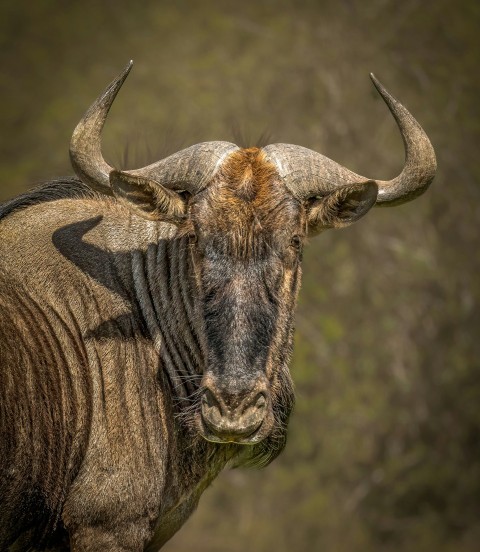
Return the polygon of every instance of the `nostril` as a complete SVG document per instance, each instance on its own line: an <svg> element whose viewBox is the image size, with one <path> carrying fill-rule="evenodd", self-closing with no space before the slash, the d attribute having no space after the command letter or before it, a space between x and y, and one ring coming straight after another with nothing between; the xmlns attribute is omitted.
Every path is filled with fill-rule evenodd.
<svg viewBox="0 0 480 552"><path fill-rule="evenodd" d="M222 411L219 402L215 397L211 391L207 389L204 393L201 400L201 411L203 417L207 423L213 424L217 424L221 422L222 416Z"/></svg>
<svg viewBox="0 0 480 552"><path fill-rule="evenodd" d="M260 393L253 399L244 404L242 411L242 415L249 413L251 414L255 412L260 415L260 411L266 408L267 404L267 400L264 394Z"/></svg>
<svg viewBox="0 0 480 552"><path fill-rule="evenodd" d="M211 390L207 389L203 393L201 401L202 403L202 407L204 406L210 408L215 408L219 410L221 412L223 412L220 402L215 396Z"/></svg>
<svg viewBox="0 0 480 552"><path fill-rule="evenodd" d="M267 402L265 396L264 397L263 393L260 393L255 403L255 407L258 409L262 409L266 407Z"/></svg>

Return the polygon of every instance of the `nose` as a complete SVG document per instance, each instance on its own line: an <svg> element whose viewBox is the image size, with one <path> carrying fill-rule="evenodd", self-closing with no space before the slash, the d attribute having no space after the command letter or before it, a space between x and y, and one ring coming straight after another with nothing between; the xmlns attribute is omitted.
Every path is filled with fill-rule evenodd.
<svg viewBox="0 0 480 552"><path fill-rule="evenodd" d="M261 425L265 418L267 411L267 400L265 392L253 392L242 398L228 396L226 401L219 393L207 388L202 396L201 405L201 414L204 424L215 441L228 442L242 442L252 436Z"/></svg>

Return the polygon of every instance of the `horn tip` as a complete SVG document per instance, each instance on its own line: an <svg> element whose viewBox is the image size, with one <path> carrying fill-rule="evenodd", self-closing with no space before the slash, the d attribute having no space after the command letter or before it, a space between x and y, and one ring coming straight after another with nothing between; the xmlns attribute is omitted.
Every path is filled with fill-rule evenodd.
<svg viewBox="0 0 480 552"><path fill-rule="evenodd" d="M133 61L131 58L128 63L126 65L122 73L122 76L126 77L129 73L133 66Z"/></svg>
<svg viewBox="0 0 480 552"><path fill-rule="evenodd" d="M377 89L382 86L380 82L372 71L371 73L370 71L369 75L371 80Z"/></svg>
<svg viewBox="0 0 480 552"><path fill-rule="evenodd" d="M387 104L392 101L396 101L387 90L384 86L377 78L373 73L370 73L370 77L372 81L373 84L378 92L382 97Z"/></svg>

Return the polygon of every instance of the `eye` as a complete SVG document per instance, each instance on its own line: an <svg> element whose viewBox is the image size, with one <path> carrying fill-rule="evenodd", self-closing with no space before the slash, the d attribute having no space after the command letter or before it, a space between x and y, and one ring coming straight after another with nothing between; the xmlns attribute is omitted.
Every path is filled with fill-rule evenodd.
<svg viewBox="0 0 480 552"><path fill-rule="evenodd" d="M302 245L302 240L300 236L299 235L295 235L291 238L290 245L290 246L297 250L300 250Z"/></svg>
<svg viewBox="0 0 480 552"><path fill-rule="evenodd" d="M194 231L190 231L188 235L189 243L191 244L195 244L197 241L197 236L195 232Z"/></svg>

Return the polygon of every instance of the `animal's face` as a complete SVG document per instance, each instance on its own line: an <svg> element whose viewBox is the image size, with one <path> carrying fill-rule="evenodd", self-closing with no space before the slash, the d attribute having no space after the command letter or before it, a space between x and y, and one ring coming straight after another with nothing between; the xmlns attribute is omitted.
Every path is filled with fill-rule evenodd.
<svg viewBox="0 0 480 552"><path fill-rule="evenodd" d="M372 182L345 186L319 197L298 199L285 184L274 164L270 162L264 150L236 148L223 158L212 179L197 193L181 194L164 187L159 181L115 171L110 174L110 181L116 198L143 217L175 223L178 227L177 238L188 238L191 263L191 277L200 310L204 337L204 370L194 419L198 432L207 440L220 443L257 444L250 457L254 463L266 463L281 451L285 442L286 426L293 403L293 392L288 367L292 346L293 320L296 298L300 283L300 265L303 244L307 234L315 234L325 229L349 224L364 214L374 204L377 188Z"/></svg>
<svg viewBox="0 0 480 552"><path fill-rule="evenodd" d="M197 415L197 423L202 436L211 441L251 444L261 441L275 429L279 430L291 407L291 386L287 365L290 356L293 314L300 278L300 262L306 231L306 210L282 184L273 166L268 163L259 149L237 151L231 155L208 188L193 198L188 208L188 219L182 231L188 232L197 290L202 304L207 352L206 367L202 382L201 406Z"/></svg>

